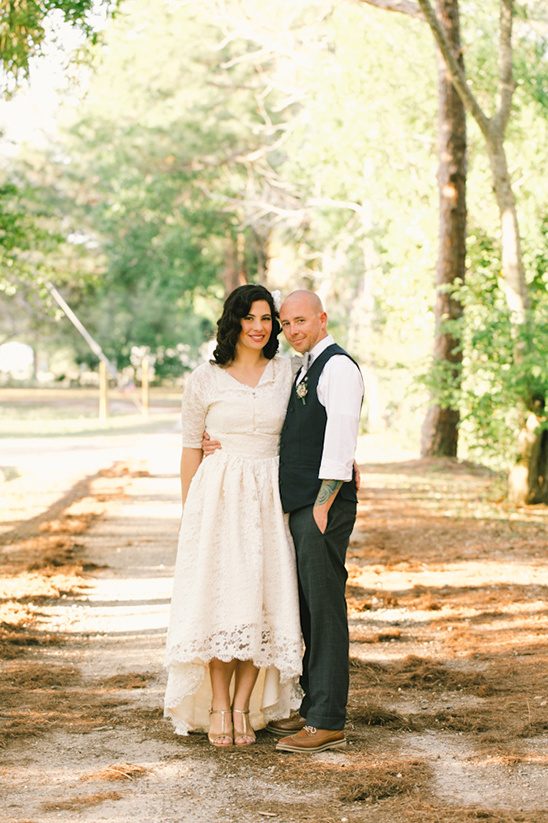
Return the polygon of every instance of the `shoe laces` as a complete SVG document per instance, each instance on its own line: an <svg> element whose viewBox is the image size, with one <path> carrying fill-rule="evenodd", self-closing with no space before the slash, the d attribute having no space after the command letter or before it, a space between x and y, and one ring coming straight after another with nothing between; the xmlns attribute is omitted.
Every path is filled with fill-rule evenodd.
<svg viewBox="0 0 548 823"><path fill-rule="evenodd" d="M310 734L316 734L317 732L317 728L312 726L306 725L302 729Z"/></svg>

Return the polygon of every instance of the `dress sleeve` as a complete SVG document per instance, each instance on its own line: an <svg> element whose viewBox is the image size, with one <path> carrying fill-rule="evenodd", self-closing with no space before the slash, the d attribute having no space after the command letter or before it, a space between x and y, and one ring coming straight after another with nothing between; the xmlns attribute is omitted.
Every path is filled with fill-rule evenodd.
<svg viewBox="0 0 548 823"><path fill-rule="evenodd" d="M188 448L201 448L203 435L208 407L207 392L209 382L206 369L202 366L192 372L187 381L182 398L182 446Z"/></svg>

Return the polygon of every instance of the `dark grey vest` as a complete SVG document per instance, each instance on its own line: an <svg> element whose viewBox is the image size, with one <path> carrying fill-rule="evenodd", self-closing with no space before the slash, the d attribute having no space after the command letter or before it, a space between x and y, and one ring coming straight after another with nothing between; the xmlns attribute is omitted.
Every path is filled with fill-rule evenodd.
<svg viewBox="0 0 548 823"><path fill-rule="evenodd" d="M352 359L345 350L336 344L331 344L313 362L307 372L306 376L298 387L294 381L289 401L287 412L280 439L280 453L279 480L282 505L285 512L290 512L314 503L322 482L318 477L321 462L327 417L324 406L319 402L317 395L317 385L324 366L333 355L344 355ZM342 499L353 501L357 500L354 478L341 486L339 494ZM301 387L306 380L306 394L301 398L298 393L303 391Z"/></svg>

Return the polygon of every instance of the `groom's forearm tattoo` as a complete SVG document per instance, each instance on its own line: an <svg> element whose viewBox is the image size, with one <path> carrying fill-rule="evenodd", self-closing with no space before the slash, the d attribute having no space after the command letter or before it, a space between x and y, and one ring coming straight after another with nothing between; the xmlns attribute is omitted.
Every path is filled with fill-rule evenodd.
<svg viewBox="0 0 548 823"><path fill-rule="evenodd" d="M335 495L343 484L343 480L323 480L314 505L318 506L327 502L331 497Z"/></svg>

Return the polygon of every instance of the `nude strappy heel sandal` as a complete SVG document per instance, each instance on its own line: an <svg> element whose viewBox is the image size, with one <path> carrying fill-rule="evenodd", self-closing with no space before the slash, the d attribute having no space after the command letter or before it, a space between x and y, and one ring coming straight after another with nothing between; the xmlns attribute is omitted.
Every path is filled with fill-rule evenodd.
<svg viewBox="0 0 548 823"><path fill-rule="evenodd" d="M224 747L229 745L233 745L233 737L232 728L228 730L225 727L225 715L231 715L231 710L224 710L214 711L212 708L209 713L211 715L221 715L221 732L217 734L208 733L209 742L216 747ZM226 741L228 742L221 742Z"/></svg>
<svg viewBox="0 0 548 823"><path fill-rule="evenodd" d="M239 731L236 731L236 725L234 721L233 724L235 731L234 736L234 741L236 746L248 745L254 743L256 739L254 732L249 721L249 710L247 711L233 709L233 714L237 714L241 715L243 722L243 730Z"/></svg>

